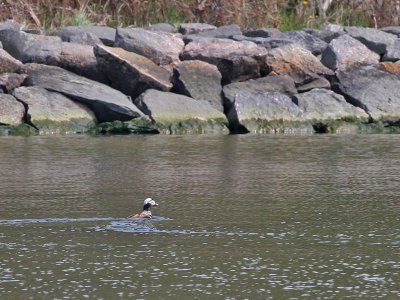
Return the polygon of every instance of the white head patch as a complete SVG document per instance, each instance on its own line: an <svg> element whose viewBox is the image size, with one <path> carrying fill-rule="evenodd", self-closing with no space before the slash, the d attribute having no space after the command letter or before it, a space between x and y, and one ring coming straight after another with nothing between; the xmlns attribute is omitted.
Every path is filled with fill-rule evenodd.
<svg viewBox="0 0 400 300"><path fill-rule="evenodd" d="M152 206L157 205L157 203L151 198L146 198L144 201L144 205L149 204Z"/></svg>

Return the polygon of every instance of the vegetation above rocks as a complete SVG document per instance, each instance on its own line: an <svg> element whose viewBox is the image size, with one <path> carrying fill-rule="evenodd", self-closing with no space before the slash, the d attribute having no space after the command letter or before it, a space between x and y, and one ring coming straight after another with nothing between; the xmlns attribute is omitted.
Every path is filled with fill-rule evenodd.
<svg viewBox="0 0 400 300"><path fill-rule="evenodd" d="M91 24L106 25L114 27L130 25L144 27L157 23L164 22L175 24L187 22L202 22L219 26L234 23L240 25L242 29L247 29L263 27L274 27L284 31L294 30L306 27L318 28L327 23L336 23L348 26L380 27L399 24L400 3L396 0L334 0L192 0L73 0L5 0L0 3L0 21L14 19L28 28L40 28L51 30L68 25L86 25Z"/></svg>

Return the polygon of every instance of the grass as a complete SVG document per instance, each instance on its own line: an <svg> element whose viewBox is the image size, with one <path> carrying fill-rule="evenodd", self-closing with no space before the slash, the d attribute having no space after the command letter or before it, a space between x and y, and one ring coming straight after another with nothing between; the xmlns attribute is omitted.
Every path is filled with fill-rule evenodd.
<svg viewBox="0 0 400 300"><path fill-rule="evenodd" d="M253 29L263 27L275 27L285 31L294 30L306 27L319 28L328 22L357 26L376 26L399 25L400 5L396 0L335 0L326 12L326 16L319 16L319 6L320 0L181 0L2 0L0 4L0 20L13 19L22 24L27 28L35 28L40 27L50 31L66 25L82 25L91 24L108 25L113 27L133 25L145 27L153 23L165 22L176 25L183 22L202 22L217 25L217 26L235 23L240 25L242 29Z"/></svg>

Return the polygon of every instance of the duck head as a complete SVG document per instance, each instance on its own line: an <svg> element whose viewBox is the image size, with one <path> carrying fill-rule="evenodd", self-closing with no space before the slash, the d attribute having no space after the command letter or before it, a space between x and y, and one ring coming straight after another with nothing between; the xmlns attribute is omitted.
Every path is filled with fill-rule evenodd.
<svg viewBox="0 0 400 300"><path fill-rule="evenodd" d="M153 206L158 206L158 204L151 198L147 198L144 200L144 204L143 209L144 211L151 210L149 209Z"/></svg>

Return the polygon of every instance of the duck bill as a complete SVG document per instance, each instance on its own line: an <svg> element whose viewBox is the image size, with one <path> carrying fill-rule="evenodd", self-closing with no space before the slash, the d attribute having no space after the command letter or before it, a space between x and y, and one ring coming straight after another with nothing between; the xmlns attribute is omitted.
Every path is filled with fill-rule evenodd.
<svg viewBox="0 0 400 300"><path fill-rule="evenodd" d="M160 204L156 203L152 206L158 206Z"/></svg>

